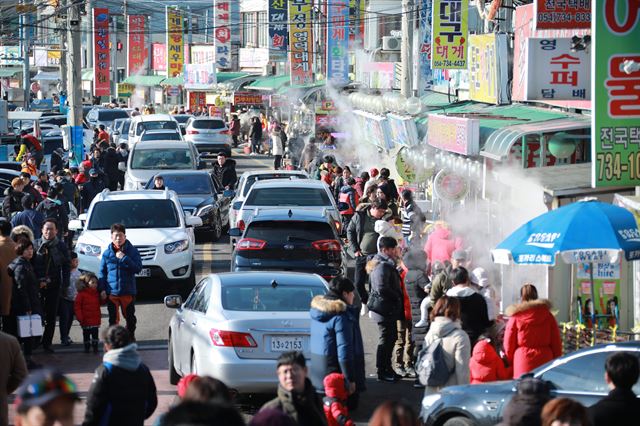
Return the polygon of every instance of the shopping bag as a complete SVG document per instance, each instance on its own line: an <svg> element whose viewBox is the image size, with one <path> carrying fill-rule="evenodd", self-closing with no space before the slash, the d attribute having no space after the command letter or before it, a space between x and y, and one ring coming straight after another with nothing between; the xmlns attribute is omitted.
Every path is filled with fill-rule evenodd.
<svg viewBox="0 0 640 426"><path fill-rule="evenodd" d="M42 323L41 316L37 314L31 315L17 316L18 326L18 333L19 337L26 338L24 337L42 336L43 332L43 328Z"/></svg>
<svg viewBox="0 0 640 426"><path fill-rule="evenodd" d="M34 314L30 316L31 320L31 336L42 336L43 334L43 328L41 316L38 314Z"/></svg>

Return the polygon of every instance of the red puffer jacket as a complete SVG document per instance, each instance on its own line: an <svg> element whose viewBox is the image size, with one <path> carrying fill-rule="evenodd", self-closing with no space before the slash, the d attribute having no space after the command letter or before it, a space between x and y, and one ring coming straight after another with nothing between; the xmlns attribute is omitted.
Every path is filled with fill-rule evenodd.
<svg viewBox="0 0 640 426"><path fill-rule="evenodd" d="M493 346L488 339L481 339L474 345L472 356L469 363L470 373L470 383L473 384L489 382L508 379L512 377L512 369L506 367Z"/></svg>
<svg viewBox="0 0 640 426"><path fill-rule="evenodd" d="M559 329L555 318L550 311L551 303L547 300L539 299L510 306L505 313L510 317L506 327L503 346L508 360L513 367L513 378L517 378L537 367L558 357L562 354L562 346Z"/></svg>
<svg viewBox="0 0 640 426"><path fill-rule="evenodd" d="M100 326L101 322L100 300L100 296L96 288L91 288L83 284L78 290L74 305L74 313L79 322L82 327L91 327Z"/></svg>
<svg viewBox="0 0 640 426"><path fill-rule="evenodd" d="M349 415L348 409L346 405L346 401L348 397L348 392L345 386L345 379L343 374L337 373L331 373L325 377L323 381L326 397L323 398L323 407L327 420L328 426L353 426L354 424Z"/></svg>
<svg viewBox="0 0 640 426"><path fill-rule="evenodd" d="M407 290L405 282L405 278L407 274L408 270L404 264L401 264L399 270L401 279L400 282L403 293L403 305L404 317L406 321L411 321L412 319L411 302Z"/></svg>

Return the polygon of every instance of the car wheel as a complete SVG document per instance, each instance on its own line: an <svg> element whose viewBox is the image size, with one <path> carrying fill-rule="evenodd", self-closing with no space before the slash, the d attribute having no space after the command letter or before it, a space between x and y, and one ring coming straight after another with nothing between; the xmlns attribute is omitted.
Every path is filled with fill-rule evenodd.
<svg viewBox="0 0 640 426"><path fill-rule="evenodd" d="M175 368L174 361L173 346L171 337L169 338L168 353L169 375L169 380L171 385L177 385L181 377L178 373Z"/></svg>
<svg viewBox="0 0 640 426"><path fill-rule="evenodd" d="M222 222L221 217L219 213L217 213L212 228L212 239L213 241L217 241L221 238L222 232Z"/></svg>
<svg viewBox="0 0 640 426"><path fill-rule="evenodd" d="M458 416L459 417L454 417L447 420L443 425L444 426L475 426L475 422L472 420L466 417Z"/></svg>

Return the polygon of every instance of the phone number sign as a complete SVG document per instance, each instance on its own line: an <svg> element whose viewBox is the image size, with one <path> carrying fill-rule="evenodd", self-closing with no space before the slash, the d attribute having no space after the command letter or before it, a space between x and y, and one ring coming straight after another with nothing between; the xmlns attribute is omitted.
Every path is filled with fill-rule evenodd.
<svg viewBox="0 0 640 426"><path fill-rule="evenodd" d="M595 157L592 161L592 186L596 187L640 185L640 71L633 66L640 63L640 0L603 0L594 3L594 33L595 45L592 51L592 64L594 107L592 118L592 151Z"/></svg>

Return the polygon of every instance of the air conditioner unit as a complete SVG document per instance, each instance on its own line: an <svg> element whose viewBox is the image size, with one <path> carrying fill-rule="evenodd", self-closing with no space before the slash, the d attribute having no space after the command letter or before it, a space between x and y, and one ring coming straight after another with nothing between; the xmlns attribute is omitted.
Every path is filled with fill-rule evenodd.
<svg viewBox="0 0 640 426"><path fill-rule="evenodd" d="M389 36L385 36L383 37L382 38L382 50L385 51L399 51L401 47L401 38L397 37Z"/></svg>

